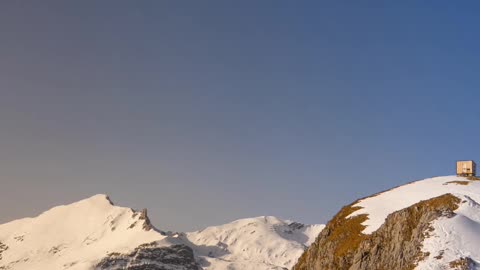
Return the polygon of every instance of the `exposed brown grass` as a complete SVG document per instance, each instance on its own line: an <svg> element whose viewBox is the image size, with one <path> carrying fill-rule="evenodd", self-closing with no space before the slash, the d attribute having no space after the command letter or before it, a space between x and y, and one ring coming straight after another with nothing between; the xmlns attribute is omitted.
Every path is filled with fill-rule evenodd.
<svg viewBox="0 0 480 270"><path fill-rule="evenodd" d="M348 218L347 216L362 208L358 206L354 206L360 201L355 202L342 208L327 225L324 230L310 248L309 251L303 254L294 268L298 270L317 269L321 268L311 268L313 264L317 260L325 260L329 262L328 266L323 264L322 269L346 269L351 266L355 255L364 242L376 243L376 249L382 251L387 252L392 245L389 241L395 240L389 237L387 231L380 229L369 236L362 233L365 227L362 223L368 219L368 214L362 214ZM421 243L433 228L420 223L425 222L424 215L429 212L435 212L445 216L451 216L460 203L460 199L450 194L444 194L444 195L417 203L405 209L400 210L389 215L385 224L393 221L403 216L401 234L400 238L407 242L414 241L413 244L418 243L418 253L402 266L402 270L407 270L414 269L419 261L430 255L421 251ZM368 254L368 252L362 256L381 256L378 254ZM332 253L329 255L325 253L325 249L329 249ZM384 267L380 266L374 269L388 269ZM375 261L376 258L369 258ZM418 234L420 228L420 237ZM329 257L333 254L333 258Z"/></svg>
<svg viewBox="0 0 480 270"><path fill-rule="evenodd" d="M449 193L430 199L421 201L416 204L412 205L415 206L425 206L425 208L429 210L442 209L451 209L452 211L457 209L458 205L461 201L459 198Z"/></svg>
<svg viewBox="0 0 480 270"><path fill-rule="evenodd" d="M455 260L449 263L449 265L451 269L460 270L469 270L471 265L473 264L472 260L470 258L466 257L462 257L462 258Z"/></svg>
<svg viewBox="0 0 480 270"><path fill-rule="evenodd" d="M353 217L347 218L347 216L362 208L358 206L352 206L359 202L359 199L351 204L343 207L328 223L323 232L328 232L326 235L326 240L334 243L334 254L336 258L344 258L352 256L366 235L361 233L365 227L362 223L369 218L367 214L358 215ZM307 269L308 261L309 259L308 252L304 252L293 269ZM321 251L319 244L320 237L309 247L312 251L312 255L317 254Z"/></svg>
<svg viewBox="0 0 480 270"><path fill-rule="evenodd" d="M471 183L470 181L450 181L443 184L444 185L452 184L463 185L467 185Z"/></svg>
<svg viewBox="0 0 480 270"><path fill-rule="evenodd" d="M365 226L361 224L368 219L368 214L363 214L348 218L347 217L354 212L362 208L358 206L348 206L343 208L338 215L336 215L332 221L335 225L332 232L328 238L334 239L337 241L341 239L340 243L337 247L335 251L335 256L341 257L345 255L349 252L357 249L362 240L366 237L362 232L365 228Z"/></svg>
<svg viewBox="0 0 480 270"><path fill-rule="evenodd" d="M351 204L343 207L328 223L326 228L323 230L329 232L326 235L326 241L334 243L334 248L333 252L336 258L344 258L342 259L350 258L354 253L366 236L362 232L365 227L362 223L368 219L368 214L363 214L348 218L347 216L362 208L358 206L353 206L359 202L358 200ZM293 269L307 269L308 262L309 258L308 253L304 252ZM310 248L314 250L313 254L320 252L318 238Z"/></svg>

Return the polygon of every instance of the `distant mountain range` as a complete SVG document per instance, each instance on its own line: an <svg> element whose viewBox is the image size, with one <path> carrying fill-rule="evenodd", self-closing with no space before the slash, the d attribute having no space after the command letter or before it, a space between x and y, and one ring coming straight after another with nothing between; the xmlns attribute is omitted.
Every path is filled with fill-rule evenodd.
<svg viewBox="0 0 480 270"><path fill-rule="evenodd" d="M195 232L179 233L165 232L152 225L145 210L139 211L113 205L107 196L99 195L68 205L53 208L34 218L27 218L0 225L0 270L86 269L99 270L268 270L409 270L413 269L428 270L454 269L461 270L480 270L480 181L473 177L444 176L417 181L357 200L341 209L326 225L306 225L267 216L238 220L228 224L211 227Z"/></svg>
<svg viewBox="0 0 480 270"><path fill-rule="evenodd" d="M179 270L186 269L259 269L290 269L298 258L324 227L323 225L305 225L268 216L238 220L228 224L207 228L201 231L186 233L174 233L161 231L151 224L145 210L135 211L129 208L114 206L106 195L98 195L69 205L53 208L34 218L27 218L0 225L0 269L6 270L83 269L174 269Z"/></svg>

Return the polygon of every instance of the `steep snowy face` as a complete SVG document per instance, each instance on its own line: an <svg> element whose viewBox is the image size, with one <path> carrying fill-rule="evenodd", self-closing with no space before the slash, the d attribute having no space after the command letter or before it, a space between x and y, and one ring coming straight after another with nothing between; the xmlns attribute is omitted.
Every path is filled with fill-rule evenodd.
<svg viewBox="0 0 480 270"><path fill-rule="evenodd" d="M444 217L432 222L432 230L425 239L422 250L429 255L424 260L420 261L417 269L438 269L449 266L451 262L467 257L474 261L480 263L480 208L478 204L480 200L480 181L472 181L464 177L450 176L437 177L415 182L381 193L365 199L356 204L360 209L351 214L351 216L367 214L369 218L362 224L366 226L362 233L369 234L375 231L382 225L389 214L412 205L416 203L449 193L459 198L462 202L452 218ZM480 265L476 268L467 269L480 269Z"/></svg>
<svg viewBox="0 0 480 270"><path fill-rule="evenodd" d="M441 269L454 264L463 261L466 267L461 269L480 269L480 206L478 203L478 193L475 200L467 195L456 195L463 201L459 204L459 208L455 212L456 215L451 218L442 217L432 223L432 231L423 243L423 251L430 255L420 262L417 269L433 270L437 269ZM455 266L450 268L457 269Z"/></svg>
<svg viewBox="0 0 480 270"><path fill-rule="evenodd" d="M114 206L106 195L97 195L90 198L65 206L56 207L34 218L27 218L0 225L0 246L4 247L0 253L0 265L8 269L89 269L98 261L111 252L126 252L144 243L163 239L165 236L150 227L147 216L142 212L136 212L131 209Z"/></svg>
<svg viewBox="0 0 480 270"><path fill-rule="evenodd" d="M348 217L364 214L368 214L368 219L361 224L366 226L362 233L368 234L372 233L382 225L389 214L410 206L420 201L430 199L448 193L461 196L468 196L475 201L480 202L480 181L471 181L463 177L451 176L446 176L442 177L437 177L418 181L383 192L361 200L353 206L361 208L353 213Z"/></svg>
<svg viewBox="0 0 480 270"><path fill-rule="evenodd" d="M305 225L294 222L281 220L277 218L269 216L263 216L261 217L237 220L231 223L219 226L209 227L203 230L186 234L187 239L194 244L193 248L198 256L202 259L204 270L221 270L225 269L240 270L287 269L291 268L301 254L303 253L307 246L311 244L325 225Z"/></svg>

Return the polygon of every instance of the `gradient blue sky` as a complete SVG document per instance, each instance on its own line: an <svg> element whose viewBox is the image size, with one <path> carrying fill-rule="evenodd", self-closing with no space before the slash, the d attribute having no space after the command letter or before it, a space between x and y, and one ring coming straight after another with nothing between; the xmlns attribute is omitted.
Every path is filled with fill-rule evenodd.
<svg viewBox="0 0 480 270"><path fill-rule="evenodd" d="M72 202L99 193L107 193L119 205L148 209L152 220L160 229L191 230L250 216L273 215L309 223L324 223L344 205L360 197L413 180L432 176L452 174L455 159L479 159L478 143L480 106L480 50L478 5L448 1L349 1L303 1L51 1L12 1L0 3L0 222L37 214L55 205Z"/></svg>

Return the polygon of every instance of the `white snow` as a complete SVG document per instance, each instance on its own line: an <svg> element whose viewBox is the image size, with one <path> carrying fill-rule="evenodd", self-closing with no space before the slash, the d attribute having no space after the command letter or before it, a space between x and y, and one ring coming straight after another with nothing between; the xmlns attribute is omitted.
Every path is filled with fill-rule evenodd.
<svg viewBox="0 0 480 270"><path fill-rule="evenodd" d="M8 246L8 249L2 252L0 247L0 269L19 270L31 270L58 269L81 270L90 269L111 252L128 253L141 244L157 241L157 246L168 246L174 244L184 244L190 246L194 251L196 258L205 270L229 269L234 270L256 270L279 269L283 267L291 267L302 253L305 247L313 241L324 225L308 225L295 229L288 226L291 222L278 219L274 217L262 217L240 220L224 225L212 227L196 232L165 236L155 230L147 231L143 229L144 220L140 220L140 213L128 208L113 206L106 195L98 195L69 205L53 208L34 218L27 218L0 225L0 242Z"/></svg>
<svg viewBox="0 0 480 270"><path fill-rule="evenodd" d="M226 269L249 270L254 270L291 268L304 251L306 247L312 243L325 225L306 225L300 228L295 228L291 221L286 221L270 216L263 216L261 217L237 220L231 223L220 226L209 227L203 230L191 233L187 233L187 238L195 244L194 251L207 261L204 265L204 270L221 270Z"/></svg>
<svg viewBox="0 0 480 270"><path fill-rule="evenodd" d="M98 195L66 206L55 207L35 218L27 218L0 225L0 241L10 248L1 254L3 258L0 262L0 266L11 266L7 269L23 270L62 269L79 269L90 269L93 264L110 252L125 252L143 243L159 240L166 238L153 230L147 231L142 229L143 222L139 220L139 214L133 217L134 211L128 208L113 206L105 195Z"/></svg>
<svg viewBox="0 0 480 270"><path fill-rule="evenodd" d="M475 261L480 263L480 205L480 181L470 181L463 177L451 176L444 176L427 179L404 185L362 200L354 205L362 208L352 213L349 217L364 214L368 214L368 219L363 223L366 227L362 233L370 234L377 230L385 221L386 217L391 213L408 207L423 200L426 200L449 193L463 200L456 212L456 216L452 218L440 218L432 223L433 231L425 240L423 246L423 251L430 254L425 260L420 262L416 269L426 270L449 269L448 263L462 257L469 257ZM469 181L468 185L453 184L452 181Z"/></svg>
<svg viewBox="0 0 480 270"><path fill-rule="evenodd" d="M426 260L420 262L416 269L429 270L433 270L440 269L441 266L446 265L450 262L463 257L469 257L477 262L480 262L480 206L470 198L465 196L458 196L464 201L456 211L457 215L452 218L442 218L434 222L432 225L434 229L432 236L426 239L423 244L423 250L431 253ZM434 258L440 255L442 258ZM475 269L480 269L477 265Z"/></svg>

